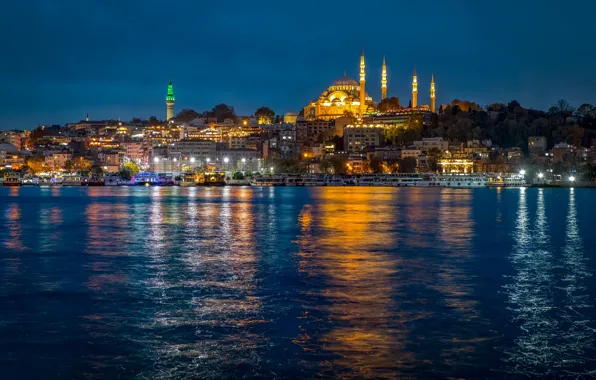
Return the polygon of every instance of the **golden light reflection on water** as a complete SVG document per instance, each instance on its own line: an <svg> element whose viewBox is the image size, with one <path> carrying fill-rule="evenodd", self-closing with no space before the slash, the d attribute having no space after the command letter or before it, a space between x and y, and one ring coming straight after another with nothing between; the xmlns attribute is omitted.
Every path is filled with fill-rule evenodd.
<svg viewBox="0 0 596 380"><path fill-rule="evenodd" d="M316 203L303 207L299 220L302 234L298 241L300 248L300 268L310 276L323 276L326 286L316 296L328 300L321 306L313 305L311 311L307 308L303 318L310 319L309 313L327 313L331 328L320 337L317 343L307 330L294 341L308 351L320 344L335 356L328 369L323 369L322 375L336 374L344 378L360 378L364 377L391 378L395 376L395 370L413 359L411 354L404 351L407 340L407 329L403 324L411 321L418 316L396 310L395 296L398 287L393 280L398 271L399 259L388 254L395 242L390 228L394 210L392 204L395 193L378 191L372 192L353 190L347 196L340 189L328 188L319 190ZM310 227L314 223L320 231L316 240L311 240Z"/></svg>

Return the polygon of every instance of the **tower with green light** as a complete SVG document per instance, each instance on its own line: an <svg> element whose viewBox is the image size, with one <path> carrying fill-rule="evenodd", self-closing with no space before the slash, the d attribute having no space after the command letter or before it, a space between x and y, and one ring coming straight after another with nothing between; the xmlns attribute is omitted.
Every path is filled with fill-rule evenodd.
<svg viewBox="0 0 596 380"><path fill-rule="evenodd" d="M168 87L166 99L166 104L167 108L166 113L166 120L169 120L174 117L174 109L175 99L172 82L170 81L168 85Z"/></svg>

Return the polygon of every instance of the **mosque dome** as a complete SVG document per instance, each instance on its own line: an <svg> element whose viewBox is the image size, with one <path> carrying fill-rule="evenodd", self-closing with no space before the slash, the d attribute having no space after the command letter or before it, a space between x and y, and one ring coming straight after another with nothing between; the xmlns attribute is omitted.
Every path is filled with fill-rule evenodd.
<svg viewBox="0 0 596 380"><path fill-rule="evenodd" d="M19 150L17 149L15 145L7 143L0 143L0 151L3 151L7 153L14 154L20 154Z"/></svg>
<svg viewBox="0 0 596 380"><path fill-rule="evenodd" d="M332 86L358 86L358 84L355 80L351 78L346 75L343 76L337 79L333 82Z"/></svg>

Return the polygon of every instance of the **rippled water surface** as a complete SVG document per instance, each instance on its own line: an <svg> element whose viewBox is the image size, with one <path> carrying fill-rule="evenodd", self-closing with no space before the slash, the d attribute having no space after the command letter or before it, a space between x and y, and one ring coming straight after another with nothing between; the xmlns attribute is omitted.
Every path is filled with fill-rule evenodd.
<svg viewBox="0 0 596 380"><path fill-rule="evenodd" d="M596 192L589 189L441 189L407 188L121 188L0 188L0 379L93 379L360 378L526 378L521 375L578 378L579 374L596 374L595 258L596 254Z"/></svg>

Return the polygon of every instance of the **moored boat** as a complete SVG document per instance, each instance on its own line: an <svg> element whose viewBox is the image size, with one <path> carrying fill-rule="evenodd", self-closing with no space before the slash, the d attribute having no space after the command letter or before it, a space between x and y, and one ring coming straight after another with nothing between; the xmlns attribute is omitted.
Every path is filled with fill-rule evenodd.
<svg viewBox="0 0 596 380"><path fill-rule="evenodd" d="M79 175L74 174L76 175L66 175L62 177L62 186L82 186L84 181L84 179Z"/></svg>
<svg viewBox="0 0 596 380"><path fill-rule="evenodd" d="M486 186L491 188L498 187L524 187L528 186L525 179L525 176L521 174L506 174L502 175L493 176L489 177Z"/></svg>
<svg viewBox="0 0 596 380"><path fill-rule="evenodd" d="M19 173L14 172L10 172L12 173L6 173L4 176L4 181L2 182L2 186L13 187L15 187L20 186L21 182Z"/></svg>
<svg viewBox="0 0 596 380"><path fill-rule="evenodd" d="M104 186L118 186L120 183L120 176L115 174L106 174L103 179L104 181Z"/></svg>

